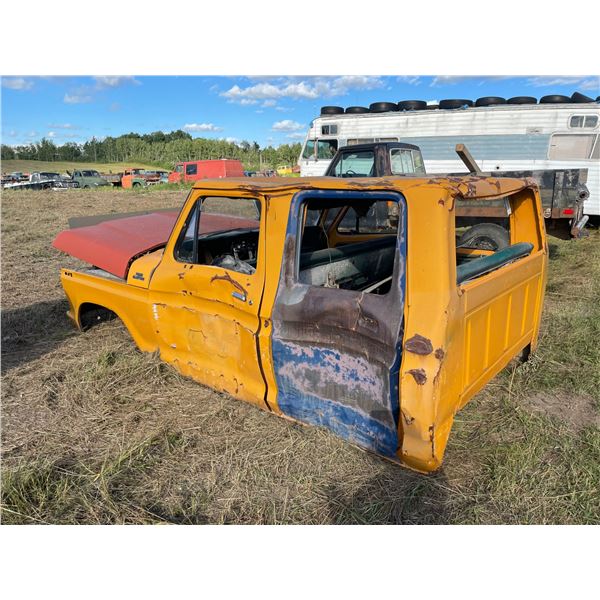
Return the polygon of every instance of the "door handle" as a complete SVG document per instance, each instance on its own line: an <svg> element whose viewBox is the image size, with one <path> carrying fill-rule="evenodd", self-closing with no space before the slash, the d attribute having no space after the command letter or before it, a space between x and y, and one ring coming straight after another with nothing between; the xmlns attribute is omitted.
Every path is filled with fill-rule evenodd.
<svg viewBox="0 0 600 600"><path fill-rule="evenodd" d="M239 292L233 291L231 295L235 298L243 302L246 302L246 295Z"/></svg>

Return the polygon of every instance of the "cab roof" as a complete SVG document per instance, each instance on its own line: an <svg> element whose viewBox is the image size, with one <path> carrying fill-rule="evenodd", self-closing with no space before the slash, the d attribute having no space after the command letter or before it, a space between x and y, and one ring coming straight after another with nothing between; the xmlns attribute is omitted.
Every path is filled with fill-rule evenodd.
<svg viewBox="0 0 600 600"><path fill-rule="evenodd" d="M426 188L433 186L445 189L453 195L469 200L499 198L535 186L535 180L528 178L502 178L472 175L467 174L463 176L427 175L418 177L400 176L373 178L300 177L269 177L205 179L194 184L193 190L243 191L249 193L268 194L278 192L290 192L304 190L341 190L358 191L373 190L396 191L402 193L419 187Z"/></svg>

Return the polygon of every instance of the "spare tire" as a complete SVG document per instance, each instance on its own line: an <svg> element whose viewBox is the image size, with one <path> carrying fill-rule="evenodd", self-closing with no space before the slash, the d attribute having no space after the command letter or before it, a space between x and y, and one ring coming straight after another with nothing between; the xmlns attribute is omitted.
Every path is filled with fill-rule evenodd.
<svg viewBox="0 0 600 600"><path fill-rule="evenodd" d="M345 112L347 114L357 114L368 113L369 109L365 107L359 106L353 106L345 108Z"/></svg>
<svg viewBox="0 0 600 600"><path fill-rule="evenodd" d="M577 103L585 103L594 102L593 98L587 96L578 92L574 92L571 97L571 101Z"/></svg>
<svg viewBox="0 0 600 600"><path fill-rule="evenodd" d="M427 104L425 101L417 100L407 100L398 102L398 108L400 111L407 110L423 110L427 108Z"/></svg>
<svg viewBox="0 0 600 600"><path fill-rule="evenodd" d="M454 109L461 108L466 106L471 107L473 106L473 101L465 99L445 99L439 102L439 109Z"/></svg>
<svg viewBox="0 0 600 600"><path fill-rule="evenodd" d="M561 95L547 95L540 98L539 104L566 103L570 103L571 99L567 96Z"/></svg>
<svg viewBox="0 0 600 600"><path fill-rule="evenodd" d="M396 103L386 102L378 102L370 104L369 108L370 112L377 113L394 111L398 111L398 106Z"/></svg>
<svg viewBox="0 0 600 600"><path fill-rule="evenodd" d="M482 97L477 99L474 106L481 107L506 104L506 99L502 97L495 97L492 96L488 97Z"/></svg>
<svg viewBox="0 0 600 600"><path fill-rule="evenodd" d="M341 107L337 106L322 106L321 109L320 114L323 115L332 115L343 114L345 110Z"/></svg>
<svg viewBox="0 0 600 600"><path fill-rule="evenodd" d="M523 104L537 104L537 100L535 97L523 96L517 96L519 97L514 97L510 98L507 100L507 104L514 104L518 105Z"/></svg>
<svg viewBox="0 0 600 600"><path fill-rule="evenodd" d="M485 250L492 250L494 251L502 249L510 245L509 231L496 223L481 223L469 228L459 239L458 247L473 248Z"/></svg>

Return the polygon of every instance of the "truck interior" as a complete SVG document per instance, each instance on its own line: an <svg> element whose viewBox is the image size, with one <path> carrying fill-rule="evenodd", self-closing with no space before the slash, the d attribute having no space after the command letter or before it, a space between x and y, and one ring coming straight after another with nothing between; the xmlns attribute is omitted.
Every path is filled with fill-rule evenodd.
<svg viewBox="0 0 600 600"><path fill-rule="evenodd" d="M311 285L338 288L382 295L388 292L391 285L398 228L398 207L396 203L379 200L371 203L360 202L335 204L330 201L310 200L305 204L304 223L301 237L298 281ZM473 248L460 243L461 231L456 231L456 269L458 285L482 276L528 255L540 246L536 239L530 239L510 230L510 208L513 198L507 198L505 203L508 213L506 221L510 243L505 247L494 249ZM521 212L530 212L535 210L533 202L519 202ZM529 219L533 219L533 214L528 214Z"/></svg>

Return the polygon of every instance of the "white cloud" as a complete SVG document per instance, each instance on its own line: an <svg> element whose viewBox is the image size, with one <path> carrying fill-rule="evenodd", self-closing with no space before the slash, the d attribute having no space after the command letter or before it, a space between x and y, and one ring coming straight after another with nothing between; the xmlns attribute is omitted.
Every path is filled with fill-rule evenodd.
<svg viewBox="0 0 600 600"><path fill-rule="evenodd" d="M569 86L573 91L580 90L594 90L597 94L600 93L600 77L568 76L557 76L551 77L547 76L529 77L526 84L533 87L558 87Z"/></svg>
<svg viewBox="0 0 600 600"><path fill-rule="evenodd" d="M55 138L56 136L56 132L52 131L49 131L46 137L51 138Z"/></svg>
<svg viewBox="0 0 600 600"><path fill-rule="evenodd" d="M2 77L1 79L2 87L9 89L15 90L22 91L30 90L33 86L33 82L24 78L20 77Z"/></svg>
<svg viewBox="0 0 600 600"><path fill-rule="evenodd" d="M98 89L115 88L124 85L129 84L133 84L140 85L140 82L132 76L97 76L93 78L96 82L96 88Z"/></svg>
<svg viewBox="0 0 600 600"><path fill-rule="evenodd" d="M275 122L272 127L272 131L284 131L291 132L301 130L299 129L304 129L304 125L292 120L287 119L281 121Z"/></svg>
<svg viewBox="0 0 600 600"><path fill-rule="evenodd" d="M69 123L59 124L53 123L48 124L49 127L55 129L69 129L73 130L75 129L79 129L79 127Z"/></svg>
<svg viewBox="0 0 600 600"><path fill-rule="evenodd" d="M92 101L92 96L85 94L76 94L78 93L72 94L66 93L64 97L63 101L68 104L77 104L88 103Z"/></svg>
<svg viewBox="0 0 600 600"><path fill-rule="evenodd" d="M306 133L296 132L295 133L291 133L286 135L286 138L293 139L303 139L306 137Z"/></svg>
<svg viewBox="0 0 600 600"><path fill-rule="evenodd" d="M235 85L220 95L232 102L249 104L251 100L261 100L268 102L282 98L305 99L315 99L321 97L330 97L346 95L349 91L380 88L385 85L379 77L349 75L351 76L305 78L306 80L297 81L288 77L274 82L261 82L245 88Z"/></svg>
<svg viewBox="0 0 600 600"><path fill-rule="evenodd" d="M12 130L8 132L8 136L11 137L15 137L17 136L17 132L14 130Z"/></svg>
<svg viewBox="0 0 600 600"><path fill-rule="evenodd" d="M36 137L38 136L38 132L34 130L32 130L26 135L30 138Z"/></svg>
<svg viewBox="0 0 600 600"><path fill-rule="evenodd" d="M398 83L402 83L412 85L419 86L422 82L421 77L419 76L400 76L396 78L396 79Z"/></svg>
<svg viewBox="0 0 600 600"><path fill-rule="evenodd" d="M224 129L215 125L211 123L202 123L200 124L192 123L190 124L184 124L183 130L190 132L203 132L220 131Z"/></svg>
<svg viewBox="0 0 600 600"><path fill-rule="evenodd" d="M474 78L473 76L462 76L444 75L435 77L430 84L430 87L435 87L441 85L451 85L459 83Z"/></svg>
<svg viewBox="0 0 600 600"><path fill-rule="evenodd" d="M275 107L277 103L277 101L272 99L266 99L262 104L262 106L266 108Z"/></svg>
<svg viewBox="0 0 600 600"><path fill-rule="evenodd" d="M228 143L232 143L237 144L239 140L237 138L233 137L227 137L223 139Z"/></svg>

